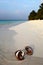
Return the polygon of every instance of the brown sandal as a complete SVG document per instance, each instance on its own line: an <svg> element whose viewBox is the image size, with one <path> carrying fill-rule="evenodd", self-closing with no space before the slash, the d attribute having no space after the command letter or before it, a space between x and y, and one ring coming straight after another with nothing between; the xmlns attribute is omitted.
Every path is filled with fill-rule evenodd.
<svg viewBox="0 0 43 65"><path fill-rule="evenodd" d="M33 55L33 50L30 46L26 46L25 48L26 52L26 54L31 55Z"/></svg>

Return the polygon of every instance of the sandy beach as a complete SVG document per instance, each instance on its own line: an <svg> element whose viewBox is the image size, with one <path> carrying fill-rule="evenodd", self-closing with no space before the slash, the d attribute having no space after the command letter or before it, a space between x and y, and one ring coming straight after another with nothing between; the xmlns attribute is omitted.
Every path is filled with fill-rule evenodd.
<svg viewBox="0 0 43 65"><path fill-rule="evenodd" d="M10 26L7 28L3 28L1 29L0 27L0 65L19 65L17 64L24 65L32 65L33 62L33 65L36 63L36 65L43 65L43 20L38 20L32 21L34 20L30 21L27 21L23 23L19 24L15 26L13 25L14 26ZM34 52L33 51L33 55L31 56L26 56L25 60L21 61L19 61L15 58L14 53L15 51L21 49L22 50L26 47L24 46L28 46L27 45L32 47ZM30 64L29 62L30 60Z"/></svg>

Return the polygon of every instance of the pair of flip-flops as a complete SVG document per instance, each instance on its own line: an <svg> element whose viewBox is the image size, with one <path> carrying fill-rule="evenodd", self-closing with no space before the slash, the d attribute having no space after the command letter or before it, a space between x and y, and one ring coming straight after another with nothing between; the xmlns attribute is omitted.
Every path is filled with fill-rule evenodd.
<svg viewBox="0 0 43 65"><path fill-rule="evenodd" d="M25 47L25 52L22 50L17 50L15 53L16 58L19 60L24 60L24 58L25 54L32 55L33 53L33 51L32 47L28 46Z"/></svg>

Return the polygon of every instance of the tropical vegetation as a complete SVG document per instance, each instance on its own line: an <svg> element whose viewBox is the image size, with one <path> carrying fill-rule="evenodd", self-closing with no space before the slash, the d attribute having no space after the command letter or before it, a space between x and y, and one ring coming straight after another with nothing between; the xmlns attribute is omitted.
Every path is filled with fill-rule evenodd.
<svg viewBox="0 0 43 65"><path fill-rule="evenodd" d="M28 17L28 20L34 20L41 19L42 21L43 17L43 2L39 7L38 11L36 13L33 9L32 12L31 11Z"/></svg>

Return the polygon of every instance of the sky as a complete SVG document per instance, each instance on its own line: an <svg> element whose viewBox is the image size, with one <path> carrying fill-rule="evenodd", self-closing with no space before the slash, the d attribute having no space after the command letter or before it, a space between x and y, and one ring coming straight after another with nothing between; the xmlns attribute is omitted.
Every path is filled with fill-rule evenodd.
<svg viewBox="0 0 43 65"><path fill-rule="evenodd" d="M32 10L33 10L37 11L39 7L39 6L43 1L43 0L0 0L0 20L11 20L9 19L16 20L27 20L28 18L28 16Z"/></svg>

